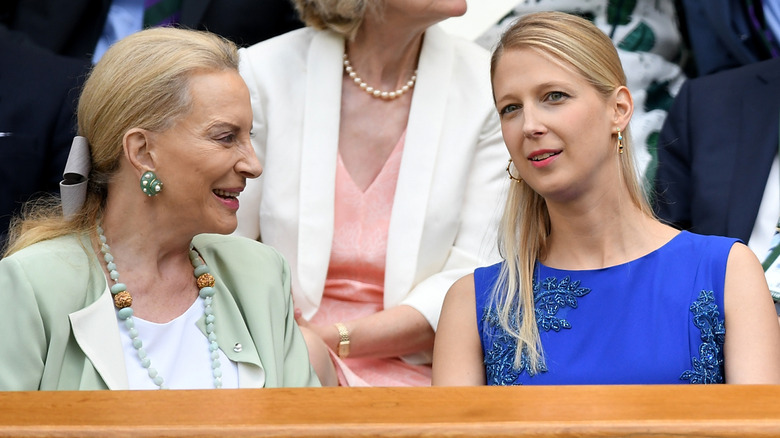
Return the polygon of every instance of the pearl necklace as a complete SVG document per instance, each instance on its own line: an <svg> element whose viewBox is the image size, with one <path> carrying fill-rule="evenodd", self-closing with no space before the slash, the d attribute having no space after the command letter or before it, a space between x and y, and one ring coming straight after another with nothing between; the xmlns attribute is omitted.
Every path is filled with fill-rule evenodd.
<svg viewBox="0 0 780 438"><path fill-rule="evenodd" d="M97 231L109 276L116 283L110 287L115 306L118 310L118 318L123 321L128 331L132 344L136 351L143 368L147 370L149 376L159 389L167 389L163 377L159 375L157 370L153 368L137 332L133 319L132 298L127 289L125 284L118 282L119 275L101 226L97 225ZM209 350L212 363L212 372L215 388L222 388L222 374L216 335L214 330L215 318L212 307L215 279L209 272L209 268L194 249L190 246L189 257L193 267L199 290L199 295L204 301L204 311L207 335L209 342Z"/></svg>
<svg viewBox="0 0 780 438"><path fill-rule="evenodd" d="M348 75L359 87L370 95L374 97L386 100L392 100L401 96L411 89L415 84L417 77L417 70L402 88L389 92L376 89L370 86L359 77L351 65L346 53L343 54L343 61L344 69Z"/></svg>

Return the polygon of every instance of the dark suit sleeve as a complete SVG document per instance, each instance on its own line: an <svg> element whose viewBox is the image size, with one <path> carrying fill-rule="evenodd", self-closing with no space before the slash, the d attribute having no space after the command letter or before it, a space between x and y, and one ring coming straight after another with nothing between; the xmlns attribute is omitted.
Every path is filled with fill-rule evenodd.
<svg viewBox="0 0 780 438"><path fill-rule="evenodd" d="M17 212L22 204L33 196L43 193L56 193L62 174L75 130L75 111L76 99L88 68L88 64L79 60L58 56L36 46L0 25L0 57L11 62L0 66L0 133L0 191L0 245L3 240L11 215Z"/></svg>
<svg viewBox="0 0 780 438"><path fill-rule="evenodd" d="M209 0L184 0L182 7L182 26L211 31L233 41L240 46L248 46L303 26L290 0L233 0L227 1Z"/></svg>
<svg viewBox="0 0 780 438"><path fill-rule="evenodd" d="M57 54L75 58L85 61L89 61L103 30L111 3L109 0L1 0L0 4L9 3L0 7L0 19L7 28L24 34L35 46ZM264 0L255 0L261 4Z"/></svg>
<svg viewBox="0 0 780 438"><path fill-rule="evenodd" d="M64 75L67 79L62 90L62 100L59 106L60 111L55 122L50 136L51 140L47 145L46 159L44 163L45 168L40 183L39 190L55 193L59 191L59 183L62 178L62 174L65 167L73 138L77 131L76 108L81 87L86 74L86 67L83 71L77 68L73 68Z"/></svg>
<svg viewBox="0 0 780 438"><path fill-rule="evenodd" d="M684 9L685 28L698 76L702 76L752 63L769 58L769 54L762 47L760 36L752 30L748 16L741 1L725 0L680 0Z"/></svg>
<svg viewBox="0 0 780 438"><path fill-rule="evenodd" d="M688 229L691 225L691 164L692 160L688 118L690 91L689 83L685 83L676 97L664 123L659 137L658 148L658 167L655 180L655 198L654 209L659 218L679 228Z"/></svg>

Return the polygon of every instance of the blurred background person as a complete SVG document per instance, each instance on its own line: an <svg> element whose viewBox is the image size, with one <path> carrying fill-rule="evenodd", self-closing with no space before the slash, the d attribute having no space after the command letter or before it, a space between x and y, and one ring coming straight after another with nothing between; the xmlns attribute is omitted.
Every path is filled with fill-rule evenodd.
<svg viewBox="0 0 780 438"><path fill-rule="evenodd" d="M659 164L655 187L656 197L655 210L660 218L680 228L699 233L735 237L745 242L763 263L774 299L780 302L780 278L769 252L778 243L773 240L777 232L780 215L780 166L778 159L780 120L780 58L755 63L690 80L684 84L670 111L659 140Z"/></svg>
<svg viewBox="0 0 780 438"><path fill-rule="evenodd" d="M240 46L249 45L302 26L289 0L99 0L5 0L0 7L0 21L10 28L26 34L34 43L55 53L72 57L87 58L96 63L111 43L146 27L165 25L178 25L183 27L210 31L226 37Z"/></svg>
<svg viewBox="0 0 780 438"><path fill-rule="evenodd" d="M687 71L691 77L698 77L780 56L780 3L776 0L709 0L705 2L697 0L678 0L678 7L684 38L690 49L693 61Z"/></svg>
<svg viewBox="0 0 780 438"><path fill-rule="evenodd" d="M431 350L443 297L456 278L495 259L494 239L498 218L496 203L507 183L502 176L508 156L503 146L489 88L489 53L474 43L448 35L435 23L466 12L466 0L306 1L294 2L307 26L241 51L241 72L250 89L254 114L254 144L265 171L263 178L248 185L239 210L239 233L278 248L291 263L295 304L301 311L299 320L323 384L358 385L429 385Z"/></svg>

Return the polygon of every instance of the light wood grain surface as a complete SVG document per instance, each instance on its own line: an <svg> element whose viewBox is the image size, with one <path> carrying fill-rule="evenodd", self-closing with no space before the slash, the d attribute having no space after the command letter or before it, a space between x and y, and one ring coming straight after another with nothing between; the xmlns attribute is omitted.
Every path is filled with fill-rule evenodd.
<svg viewBox="0 0 780 438"><path fill-rule="evenodd" d="M270 436L341 436L345 437L368 436L490 436L644 437L671 436L742 437L751 436L780 436L780 386L685 385L663 386L579 386L432 388L321 388L238 390L160 391L6 392L0 392L0 436L129 436L133 437Z"/></svg>

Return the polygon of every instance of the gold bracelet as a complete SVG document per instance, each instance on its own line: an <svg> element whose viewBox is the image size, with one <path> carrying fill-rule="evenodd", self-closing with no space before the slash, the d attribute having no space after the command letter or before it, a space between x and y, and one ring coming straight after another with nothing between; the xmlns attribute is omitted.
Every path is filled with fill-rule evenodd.
<svg viewBox="0 0 780 438"><path fill-rule="evenodd" d="M334 324L337 329L339 333L340 338L338 346L338 356L343 359L348 357L350 350L350 343L349 332L344 324L340 322Z"/></svg>

